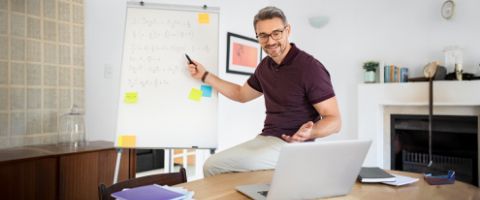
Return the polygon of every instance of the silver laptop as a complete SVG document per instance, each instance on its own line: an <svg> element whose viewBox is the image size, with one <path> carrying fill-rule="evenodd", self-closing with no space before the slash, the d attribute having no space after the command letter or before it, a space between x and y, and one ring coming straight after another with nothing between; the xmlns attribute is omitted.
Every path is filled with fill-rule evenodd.
<svg viewBox="0 0 480 200"><path fill-rule="evenodd" d="M348 141L314 142L286 144L281 151L273 177L271 184L242 185L235 187L238 191L255 200L266 199L273 200L290 199L312 199L345 195L350 193L358 175L366 155L371 144L371 141L363 140L350 140Z"/></svg>

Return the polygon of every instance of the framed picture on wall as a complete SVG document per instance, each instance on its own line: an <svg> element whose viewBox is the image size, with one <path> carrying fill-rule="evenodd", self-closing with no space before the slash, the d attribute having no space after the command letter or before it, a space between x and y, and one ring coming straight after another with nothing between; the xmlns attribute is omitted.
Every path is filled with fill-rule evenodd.
<svg viewBox="0 0 480 200"><path fill-rule="evenodd" d="M249 75L253 74L257 66L262 58L262 50L260 45L257 40L233 33L227 32L227 59L226 69L227 73L232 73L236 74Z"/></svg>

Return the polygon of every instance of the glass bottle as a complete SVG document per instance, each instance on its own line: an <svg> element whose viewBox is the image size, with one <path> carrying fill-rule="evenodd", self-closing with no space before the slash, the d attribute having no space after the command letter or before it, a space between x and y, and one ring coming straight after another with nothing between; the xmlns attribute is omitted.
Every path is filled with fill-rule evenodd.
<svg viewBox="0 0 480 200"><path fill-rule="evenodd" d="M58 143L68 145L72 147L76 147L81 146L86 144L86 137L84 119L84 115L80 112L80 108L76 105L73 105L69 113L62 115L60 119L60 129L58 135Z"/></svg>

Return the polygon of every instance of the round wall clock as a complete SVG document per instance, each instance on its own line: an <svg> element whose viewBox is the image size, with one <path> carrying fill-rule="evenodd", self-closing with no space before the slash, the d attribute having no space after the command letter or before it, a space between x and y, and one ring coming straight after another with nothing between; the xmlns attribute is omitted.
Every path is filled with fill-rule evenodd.
<svg viewBox="0 0 480 200"><path fill-rule="evenodd" d="M447 0L442 4L441 11L441 15L444 19L448 20L452 18L454 14L455 6L455 4L453 0Z"/></svg>

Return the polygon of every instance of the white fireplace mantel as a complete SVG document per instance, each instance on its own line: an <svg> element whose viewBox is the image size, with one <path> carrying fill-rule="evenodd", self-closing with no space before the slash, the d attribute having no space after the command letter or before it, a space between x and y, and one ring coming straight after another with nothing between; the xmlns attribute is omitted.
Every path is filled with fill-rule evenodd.
<svg viewBox="0 0 480 200"><path fill-rule="evenodd" d="M390 144L386 144L389 140L390 136L389 130L384 129L385 124L391 122L385 122L384 112L394 113L399 111L403 114L409 110L416 112L411 114L417 114L421 112L428 115L428 82L414 82L412 83L396 83L374 84L362 84L358 86L358 138L372 140L372 144L365 160L364 166L378 166L386 169L390 169ZM437 112L443 112L438 114L456 114L456 110L462 110L469 109L468 114L479 115L480 101L480 81L434 81L433 89L434 115ZM396 107L401 108L392 112L390 107ZM447 113L441 108L449 108Z"/></svg>

